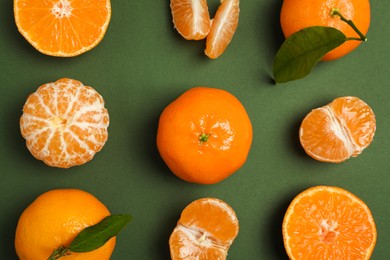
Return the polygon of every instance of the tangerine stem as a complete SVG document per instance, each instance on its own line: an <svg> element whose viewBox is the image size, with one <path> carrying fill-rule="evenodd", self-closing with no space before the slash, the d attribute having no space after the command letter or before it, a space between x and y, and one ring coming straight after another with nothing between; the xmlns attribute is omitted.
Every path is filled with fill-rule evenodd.
<svg viewBox="0 0 390 260"><path fill-rule="evenodd" d="M199 137L199 141L202 143L207 142L208 138L209 138L210 134L202 133Z"/></svg>
<svg viewBox="0 0 390 260"><path fill-rule="evenodd" d="M64 256L70 255L71 253L70 254L70 249L64 246L60 246L59 248L55 249L51 255L47 260L55 260L60 258Z"/></svg>
<svg viewBox="0 0 390 260"><path fill-rule="evenodd" d="M360 31L355 25L352 20L347 19L341 14L337 8L333 8L331 11L331 15L334 16L336 15L340 17L340 19L349 25L360 37L360 38L353 37L349 37L345 40L352 40L367 41L367 40L366 36L362 33Z"/></svg>

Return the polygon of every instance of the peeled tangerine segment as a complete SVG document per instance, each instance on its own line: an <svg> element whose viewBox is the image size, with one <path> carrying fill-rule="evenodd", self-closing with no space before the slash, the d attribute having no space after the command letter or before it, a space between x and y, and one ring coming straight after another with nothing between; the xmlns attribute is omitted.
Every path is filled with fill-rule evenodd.
<svg viewBox="0 0 390 260"><path fill-rule="evenodd" d="M169 242L172 259L198 259L200 260L225 259L229 248L238 233L239 227L237 218L232 208L227 204L219 199L209 198L204 198L195 201L188 205L183 211L177 225L171 235Z"/></svg>
<svg viewBox="0 0 390 260"><path fill-rule="evenodd" d="M300 141L307 154L320 161L331 162L341 162L346 160L352 156L357 156L372 142L376 127L375 115L369 106L364 102L358 98L354 97L342 97L336 99L328 105L312 110L304 119L300 128Z"/></svg>

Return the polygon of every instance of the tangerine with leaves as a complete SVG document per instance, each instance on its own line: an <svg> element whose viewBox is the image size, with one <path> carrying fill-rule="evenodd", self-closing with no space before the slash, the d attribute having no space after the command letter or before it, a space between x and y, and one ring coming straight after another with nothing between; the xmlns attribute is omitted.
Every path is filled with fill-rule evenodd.
<svg viewBox="0 0 390 260"><path fill-rule="evenodd" d="M68 246L79 233L87 227L97 224L106 217L110 215L110 213L106 206L94 196L88 192L77 189L55 189L44 193L37 197L22 213L18 221L15 236L15 249L20 260L37 260L48 259L55 250L62 246ZM116 243L116 237L112 237L104 245L97 249L90 252L80 253L72 253L62 258L65 259L80 259L86 260L91 259L110 259Z"/></svg>
<svg viewBox="0 0 390 260"><path fill-rule="evenodd" d="M355 195L346 190L338 187L324 186L316 186L308 189L302 192L293 199L287 210L282 225L284 245L290 260L301 259L369 259L375 247L377 235L375 223L371 212L367 205Z"/></svg>
<svg viewBox="0 0 390 260"><path fill-rule="evenodd" d="M226 259L228 251L239 231L239 222L233 209L225 202L219 199L213 198L201 198L190 203L182 212L180 218L169 239L170 252L172 260L191 259L207 260L208 259Z"/></svg>
<svg viewBox="0 0 390 260"><path fill-rule="evenodd" d="M97 152L101 150L105 143L108 137L107 129L109 124L109 116L102 97L96 90L91 87L83 85L80 81L66 78L62 78L54 82L48 83L41 86L33 93L28 97L23 109L23 113L20 119L20 127L22 136L26 139L26 144L28 149L34 157L53 167L68 168L74 166L83 164L91 160Z"/></svg>
<svg viewBox="0 0 390 260"><path fill-rule="evenodd" d="M14 0L14 15L16 24L19 31L29 43L42 53L52 56L69 57L79 55L97 46L103 38L109 25L111 14L111 7L110 0L81 1L71 0L53 0L49 1L35 0Z"/></svg>
<svg viewBox="0 0 390 260"><path fill-rule="evenodd" d="M308 155L315 159L323 162L340 163L352 157L356 157L372 142L376 128L376 123L375 116L371 108L363 101L356 97L347 96L338 98L333 101L328 105L312 110L302 121L299 132L300 140L301 144Z"/></svg>
<svg viewBox="0 0 390 260"><path fill-rule="evenodd" d="M336 28L345 34L349 38L356 39L358 40L349 40L344 43L335 49L326 54L322 59L325 60L334 60L342 57L349 53L358 47L362 41L360 40L361 36L356 33L358 32L345 22L340 19L339 15L332 14L332 10L336 10L347 20L351 20L356 28L364 35L367 34L370 24L370 5L369 0L321 0L317 1L307 0L284 0L281 7L280 19L282 30L286 38L290 36L294 33L302 29L312 26L326 26Z"/></svg>
<svg viewBox="0 0 390 260"><path fill-rule="evenodd" d="M174 174L185 181L202 184L213 184L222 181L238 170L246 161L252 142L252 126L248 115L244 107L238 99L227 91L221 89L206 87L195 87L186 91L166 107L160 115L157 134L157 146L160 154L167 165Z"/></svg>

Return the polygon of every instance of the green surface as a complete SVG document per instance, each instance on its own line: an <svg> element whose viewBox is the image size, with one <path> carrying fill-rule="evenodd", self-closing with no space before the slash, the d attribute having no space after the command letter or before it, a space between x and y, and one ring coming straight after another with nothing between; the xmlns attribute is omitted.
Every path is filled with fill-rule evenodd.
<svg viewBox="0 0 390 260"><path fill-rule="evenodd" d="M371 1L371 24L367 43L362 44L356 51L337 61L322 63L305 79L275 86L270 78L273 58L283 39L279 23L280 0L242 0L239 26L231 44L223 55L216 60L209 60L203 53L205 42L185 41L173 28L168 1L136 1L118 0L112 1L112 19L103 41L93 50L74 58L54 58L38 53L17 31L13 17L13 5L11 0L0 0L0 77L1 81L0 110L0 142L1 170L0 259L16 259L13 243L14 233L19 215L36 196L53 188L79 188L90 192L106 204L112 213L132 214L133 220L119 235L112 259L169 259L168 238L183 208L193 200L208 196L223 199L235 209L240 222L240 232L229 252L228 259L287 259L282 243L281 226L283 215L292 198L306 188L316 185L334 185L347 189L365 201L371 209L378 229L378 240L372 259L388 259L390 212L389 200L390 194L389 168L390 94L390 48L390 1ZM220 88L230 91L244 104L253 123L254 139L247 163L236 173L218 185L205 186L187 183L175 177L164 164L157 151L155 141L158 118L163 108L185 90L198 85ZM26 97L42 84L56 80L62 77L71 77L93 87L104 97L110 116L109 140L92 161L82 166L66 169L51 168L33 158L27 149L19 130L19 119ZM324 105L337 97L347 95L357 96L369 104L377 116L377 130L373 143L359 156L337 165L317 162L306 155L300 146L298 138L298 128L303 117L313 108ZM208 1L214 11L219 1Z"/></svg>

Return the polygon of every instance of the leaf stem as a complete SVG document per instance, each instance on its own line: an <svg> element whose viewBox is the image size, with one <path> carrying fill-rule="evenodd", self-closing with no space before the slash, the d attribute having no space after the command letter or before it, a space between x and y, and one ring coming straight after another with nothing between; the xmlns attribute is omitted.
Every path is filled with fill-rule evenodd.
<svg viewBox="0 0 390 260"><path fill-rule="evenodd" d="M64 246L60 246L59 248L55 249L51 255L47 260L55 260L60 258L64 256L70 255L71 254L70 249Z"/></svg>
<svg viewBox="0 0 390 260"><path fill-rule="evenodd" d="M334 16L336 15L340 17L340 19L349 25L360 37L361 38L353 37L349 37L345 40L354 40L363 41L367 41L367 40L366 36L362 33L360 31L355 25L352 20L347 19L341 14L337 8L333 8L331 11L331 15Z"/></svg>

